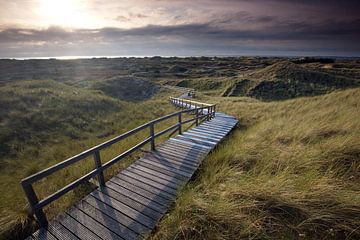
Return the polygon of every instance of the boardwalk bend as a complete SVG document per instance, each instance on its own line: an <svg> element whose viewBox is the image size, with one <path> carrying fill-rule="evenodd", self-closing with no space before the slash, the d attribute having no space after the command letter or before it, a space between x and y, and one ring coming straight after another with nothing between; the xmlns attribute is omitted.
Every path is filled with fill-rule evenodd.
<svg viewBox="0 0 360 240"><path fill-rule="evenodd" d="M215 105L196 102L179 98L170 98L170 102L184 110L159 118L105 142L22 180L21 183L31 208L40 226L40 230L32 234L28 239L49 239L53 240L74 239L141 239L153 229L175 200L178 189L190 179L208 153L233 129L238 121L233 117L216 111ZM38 199L32 184L60 170L84 159L93 155L95 165L94 169L61 189L43 199ZM99 187L65 212L48 222L43 211L44 207L79 185L88 181L96 176ZM141 142L106 163L101 164L100 151L143 130L149 131L148 137ZM151 150L105 183L103 171L146 145L150 144ZM177 123L159 132L155 132L155 125L160 124L164 121L175 117ZM177 135L158 145L154 143L158 137L170 132ZM185 130L186 125L192 124L192 128ZM186 121L185 117L192 117Z"/></svg>

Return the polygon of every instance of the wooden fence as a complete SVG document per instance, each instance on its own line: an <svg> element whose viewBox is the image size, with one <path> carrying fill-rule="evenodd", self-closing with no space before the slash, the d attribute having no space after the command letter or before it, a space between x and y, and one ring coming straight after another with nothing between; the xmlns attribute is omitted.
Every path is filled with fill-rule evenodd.
<svg viewBox="0 0 360 240"><path fill-rule="evenodd" d="M170 131L177 131L182 135L182 126L188 123L192 123L197 126L204 121L212 119L215 115L216 106L214 105L176 98L170 98L171 103L179 107L188 108L156 119L109 140L103 143L89 149L79 154L69 158L46 169L23 179L21 182L22 187L28 200L32 212L36 217L41 227L45 227L47 224L47 219L44 213L43 208L49 204L81 184L88 181L92 178L97 177L97 180L100 187L105 185L104 175L103 171L141 148L150 142L151 150L155 150L155 139ZM40 200L36 194L32 184L58 171L90 156L93 155L95 168L91 171L84 175L52 194ZM145 129L149 129L149 136L145 139L129 149L128 149L114 158L103 164L101 162L100 151ZM173 118L177 118L179 122L159 132L155 133L154 129L155 125L166 120ZM185 121L182 120L183 114L193 114L195 117Z"/></svg>

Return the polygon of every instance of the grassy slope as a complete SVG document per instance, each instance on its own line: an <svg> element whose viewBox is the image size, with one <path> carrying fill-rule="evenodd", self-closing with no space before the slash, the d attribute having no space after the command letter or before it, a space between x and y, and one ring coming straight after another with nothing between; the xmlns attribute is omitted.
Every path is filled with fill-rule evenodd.
<svg viewBox="0 0 360 240"><path fill-rule="evenodd" d="M146 101L136 103L132 102L126 102L107 96L99 91L73 87L50 80L21 81L0 87L0 129L0 135L2 155L0 162L0 187L2 191L0 195L0 239L20 238L24 232L31 231L34 226L34 221L28 218L26 201L20 185L21 179L113 137L151 120L176 110L166 101L171 93L162 90L154 97ZM92 158L88 158L51 176L35 185L37 192L41 198L59 189L90 170L95 166ZM64 209L95 186L89 184L69 193L46 209L47 214L51 217ZM126 149L148 137L148 131L144 130L132 137L115 145L111 148L101 152L102 160L106 162ZM106 171L106 177L110 176L126 165L127 161Z"/></svg>
<svg viewBox="0 0 360 240"><path fill-rule="evenodd" d="M359 80L356 74L355 76L349 74L343 76L341 69L333 69L333 71L326 71L322 68L313 68L302 65L292 63L288 61L281 61L259 70L243 74L239 80L225 90L223 94L225 96L248 96L269 101L274 100L280 100L294 98L304 96L313 96L328 93L337 89L346 89L346 88L359 86ZM360 65L356 65L358 68L346 70L356 73L358 69Z"/></svg>
<svg viewBox="0 0 360 240"><path fill-rule="evenodd" d="M358 239L360 235L360 124L360 88L335 92L327 95L277 102L264 103L245 98L206 99L220 103L220 110L236 116L240 119L240 125L228 139L207 158L194 181L182 190L173 210L162 220L155 234L149 237L153 239L236 239L242 238L301 239Z"/></svg>

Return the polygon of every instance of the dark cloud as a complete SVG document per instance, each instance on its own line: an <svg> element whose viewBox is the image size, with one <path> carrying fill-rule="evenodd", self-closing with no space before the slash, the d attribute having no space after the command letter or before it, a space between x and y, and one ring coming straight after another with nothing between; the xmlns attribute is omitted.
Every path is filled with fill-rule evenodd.
<svg viewBox="0 0 360 240"><path fill-rule="evenodd" d="M65 42L70 41L89 41L101 39L105 41L116 41L124 38L153 37L176 38L192 40L201 40L206 39L210 41L243 40L254 40L258 41L279 40L290 40L294 41L301 40L325 40L327 41L336 40L340 42L350 40L356 42L360 42L360 18L355 20L346 22L340 21L329 20L316 24L311 24L306 22L286 21L278 21L274 18L269 17L267 21L265 16L260 18L248 20L249 21L264 21L269 22L276 21L275 25L249 30L238 28L224 28L212 23L198 24L189 24L165 26L155 25L149 25L144 27L131 29L113 28L89 29L66 30L59 27L52 27L42 30L19 28L6 29L0 32L0 43L9 42L30 42L43 41L48 42L61 41Z"/></svg>
<svg viewBox="0 0 360 240"><path fill-rule="evenodd" d="M102 55L113 54L138 55L164 55L205 54L264 54L275 53L282 54L311 53L315 55L360 55L360 18L358 14L360 7L360 1L346 1L296 0L292 1L280 0L257 0L256 3L259 9L264 8L256 14L250 11L234 11L226 12L216 11L203 21L196 22L186 21L187 15L175 14L172 18L188 24L150 25L142 27L127 29L111 27L94 29L79 29L69 30L59 27L52 27L45 29L9 28L0 31L0 57L23 54L44 55L64 53L74 55L78 54L91 55L97 54ZM141 20L151 18L144 13L130 12L128 14L116 16L116 20L122 22L130 22L135 19ZM222 4L241 2L255 3L254 1L246 0L227 0ZM273 11L266 11L270 4L275 4L278 8ZM278 14L282 12L294 12L291 14Z"/></svg>

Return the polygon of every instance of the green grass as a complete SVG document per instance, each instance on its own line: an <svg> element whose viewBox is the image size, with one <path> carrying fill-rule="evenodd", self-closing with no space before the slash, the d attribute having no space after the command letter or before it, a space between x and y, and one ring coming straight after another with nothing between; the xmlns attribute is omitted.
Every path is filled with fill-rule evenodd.
<svg viewBox="0 0 360 240"><path fill-rule="evenodd" d="M173 209L160 223L155 233L148 237L152 239L330 239L360 239L360 147L360 88L336 92L322 96L266 103L247 98L218 98L202 97L202 99L218 103L221 111L234 115L240 120L238 128L207 158L194 180L181 191Z"/></svg>
<svg viewBox="0 0 360 240"><path fill-rule="evenodd" d="M117 135L123 133L160 116L177 111L168 102L168 97L175 94L168 90L160 89L154 97L142 102L126 102L110 97L99 91L74 87L50 80L34 80L32 81L21 81L4 85L0 89L0 114L1 118L0 127L1 154L0 185L2 192L0 196L0 239L16 239L24 237L36 228L35 222L28 213L28 205L20 185L21 179L53 165ZM95 168L93 158L87 158L44 179L33 186L41 199ZM89 192L95 185L90 182L65 195L44 210L50 219ZM137 134L106 149L101 152L102 161L106 162L148 137L150 131L146 129ZM107 179L126 166L142 152L138 152L105 171ZM172 123L171 121L156 127L157 132L167 127ZM158 142L164 140L159 138Z"/></svg>

